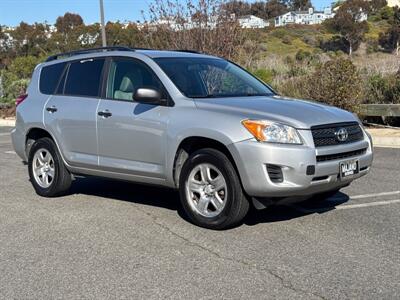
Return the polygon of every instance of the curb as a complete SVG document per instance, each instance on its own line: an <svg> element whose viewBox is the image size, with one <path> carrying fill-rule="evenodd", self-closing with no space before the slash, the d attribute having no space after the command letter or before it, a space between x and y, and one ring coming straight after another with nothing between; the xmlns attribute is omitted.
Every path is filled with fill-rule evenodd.
<svg viewBox="0 0 400 300"><path fill-rule="evenodd" d="M368 133L372 136L374 147L385 147L396 148L400 148L400 129L377 129L373 128L375 129L366 129Z"/></svg>
<svg viewBox="0 0 400 300"><path fill-rule="evenodd" d="M0 119L0 126L15 127L15 119Z"/></svg>

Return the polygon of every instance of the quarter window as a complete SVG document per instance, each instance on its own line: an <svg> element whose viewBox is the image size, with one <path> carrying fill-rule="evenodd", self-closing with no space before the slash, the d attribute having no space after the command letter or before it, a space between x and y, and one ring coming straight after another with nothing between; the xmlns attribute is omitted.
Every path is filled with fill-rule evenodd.
<svg viewBox="0 0 400 300"><path fill-rule="evenodd" d="M57 63L59 64L55 64L48 66L42 68L40 78L40 92L44 94L48 94L49 95L54 93L60 78L64 70L66 63Z"/></svg>
<svg viewBox="0 0 400 300"><path fill-rule="evenodd" d="M78 61L71 63L69 69L67 79L65 85L64 94L69 95L84 96L95 97L99 96L101 83L102 72L104 64L105 59L87 59L85 60Z"/></svg>

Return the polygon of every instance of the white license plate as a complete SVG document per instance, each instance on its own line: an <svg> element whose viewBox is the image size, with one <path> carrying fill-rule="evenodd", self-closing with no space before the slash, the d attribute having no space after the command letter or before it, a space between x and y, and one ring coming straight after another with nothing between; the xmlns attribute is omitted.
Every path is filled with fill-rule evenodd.
<svg viewBox="0 0 400 300"><path fill-rule="evenodd" d="M352 176L359 173L359 161L357 160L351 160L347 161L344 161L339 163L340 175L341 178L351 177Z"/></svg>

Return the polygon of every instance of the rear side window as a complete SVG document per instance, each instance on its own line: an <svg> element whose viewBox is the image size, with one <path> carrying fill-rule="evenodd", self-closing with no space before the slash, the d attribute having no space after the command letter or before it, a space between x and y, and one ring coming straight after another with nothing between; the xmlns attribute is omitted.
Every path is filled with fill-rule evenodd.
<svg viewBox="0 0 400 300"><path fill-rule="evenodd" d="M40 92L43 94L47 94L49 95L54 93L60 78L63 72L66 65L66 63L60 63L58 64L51 65L49 66L43 67L41 71L40 82Z"/></svg>
<svg viewBox="0 0 400 300"><path fill-rule="evenodd" d="M105 59L85 59L87 60L78 61L71 63L65 85L64 92L65 95L83 96L95 97L99 96L101 83L102 73L103 68Z"/></svg>

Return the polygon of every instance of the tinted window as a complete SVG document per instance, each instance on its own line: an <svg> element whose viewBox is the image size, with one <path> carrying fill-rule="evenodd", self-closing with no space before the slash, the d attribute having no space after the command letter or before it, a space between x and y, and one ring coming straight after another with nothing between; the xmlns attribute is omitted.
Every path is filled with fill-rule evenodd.
<svg viewBox="0 0 400 300"><path fill-rule="evenodd" d="M68 71L68 66L67 66L65 71L64 71L62 76L60 80L57 88L55 92L55 94L59 95L63 94L64 90L65 83Z"/></svg>
<svg viewBox="0 0 400 300"><path fill-rule="evenodd" d="M111 64L108 78L107 91L107 98L112 99L133 101L133 95L138 88L152 88L162 92L162 86L159 80L149 68L143 63L130 59L114 59Z"/></svg>
<svg viewBox="0 0 400 300"><path fill-rule="evenodd" d="M43 68L41 72L40 81L40 92L44 94L53 94L56 88L60 78L63 72L66 63L58 63L60 64L56 64L44 67Z"/></svg>
<svg viewBox="0 0 400 300"><path fill-rule="evenodd" d="M250 74L236 65L222 59L210 58L156 58L155 60L183 94L189 97L200 98L235 97L252 96L273 95L273 91L260 81Z"/></svg>
<svg viewBox="0 0 400 300"><path fill-rule="evenodd" d="M74 62L70 65L67 78L65 85L64 94L68 95L87 96L99 96L99 92L101 84L101 79L102 71L105 59L87 59L80 61Z"/></svg>

